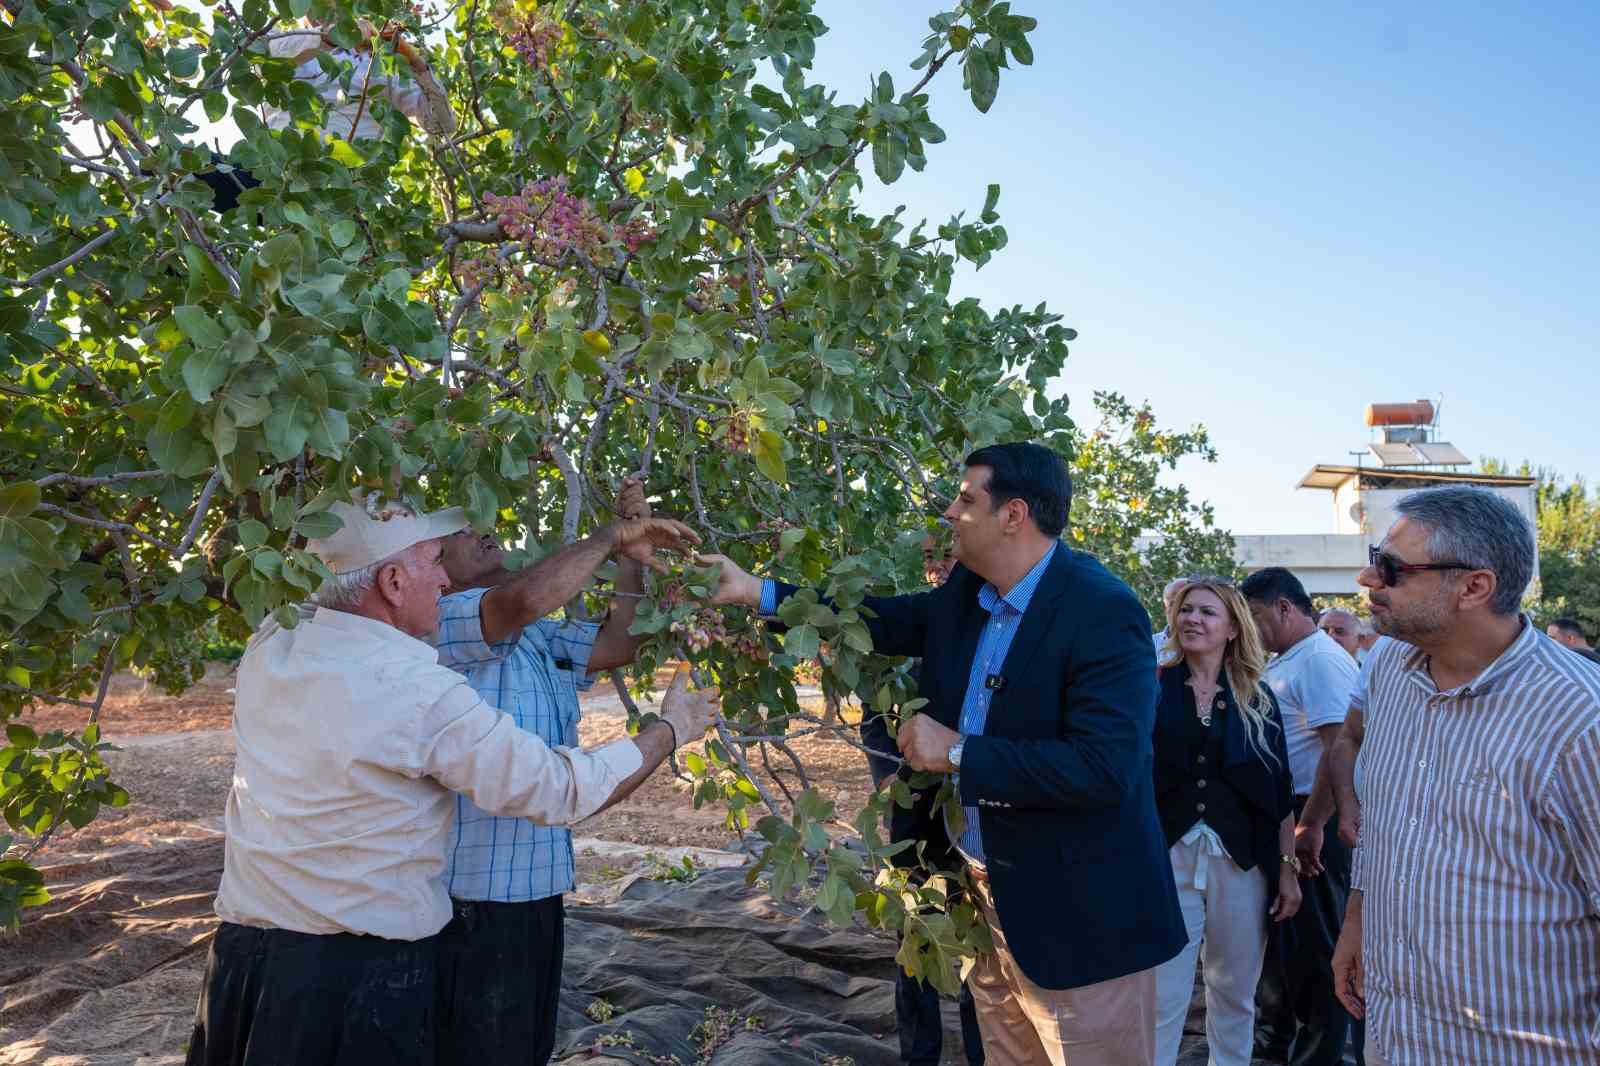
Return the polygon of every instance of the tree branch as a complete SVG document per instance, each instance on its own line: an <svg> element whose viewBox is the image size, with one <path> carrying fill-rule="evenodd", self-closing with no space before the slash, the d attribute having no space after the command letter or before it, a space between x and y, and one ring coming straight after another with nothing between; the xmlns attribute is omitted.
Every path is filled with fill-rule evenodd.
<svg viewBox="0 0 1600 1066"><path fill-rule="evenodd" d="M18 288L31 288L76 264L120 234L120 230L113 227L99 234L70 255L38 271L26 278L19 280L0 278L0 284Z"/></svg>

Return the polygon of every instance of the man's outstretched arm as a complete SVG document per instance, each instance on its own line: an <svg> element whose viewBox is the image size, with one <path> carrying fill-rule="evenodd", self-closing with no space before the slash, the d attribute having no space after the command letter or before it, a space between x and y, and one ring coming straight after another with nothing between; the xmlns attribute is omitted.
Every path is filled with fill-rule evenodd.
<svg viewBox="0 0 1600 1066"><path fill-rule="evenodd" d="M613 551L624 552L637 549L641 545L690 553L700 541L700 536L685 524L669 519L648 518L618 521L518 572L512 579L487 591L481 599L480 618L485 643L493 644L506 639L560 607L582 591L600 565ZM664 569L666 565L652 559L651 565Z"/></svg>
<svg viewBox="0 0 1600 1066"><path fill-rule="evenodd" d="M929 607L933 597L940 594L940 589L890 597L865 597L862 604L871 614L863 613L861 620L871 635L874 651L886 655L922 656L924 652L926 626ZM714 604L743 605L762 612L773 613L798 588L781 582L764 580L751 575L732 560L720 554L703 554L698 557L701 563L721 565L718 583L710 601ZM819 601L829 605L828 599L819 595Z"/></svg>

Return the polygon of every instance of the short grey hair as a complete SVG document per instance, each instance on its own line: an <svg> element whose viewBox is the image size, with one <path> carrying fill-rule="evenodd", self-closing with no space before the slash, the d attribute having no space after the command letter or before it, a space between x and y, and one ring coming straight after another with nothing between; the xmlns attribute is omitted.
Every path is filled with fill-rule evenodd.
<svg viewBox="0 0 1600 1066"><path fill-rule="evenodd" d="M413 554L417 546L414 545L363 568L333 575L323 583L311 597L311 601L318 606L336 610L353 611L360 606L367 594L375 585L377 577L383 567L398 563L410 572Z"/></svg>
<svg viewBox="0 0 1600 1066"><path fill-rule="evenodd" d="M1511 501L1485 488L1470 486L1446 486L1415 491L1399 499L1395 511L1427 529L1427 549L1433 562L1454 562L1495 573L1498 582L1488 608L1497 615L1511 615L1520 612L1522 598L1532 579L1537 555L1535 531L1529 519Z"/></svg>

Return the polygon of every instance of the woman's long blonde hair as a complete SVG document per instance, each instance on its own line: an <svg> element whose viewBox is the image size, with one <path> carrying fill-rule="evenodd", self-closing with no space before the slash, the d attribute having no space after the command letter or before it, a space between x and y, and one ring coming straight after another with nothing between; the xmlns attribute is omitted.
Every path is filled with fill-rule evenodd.
<svg viewBox="0 0 1600 1066"><path fill-rule="evenodd" d="M1178 641L1178 616L1189 595L1197 589L1209 590L1221 600L1238 633L1224 647L1222 675L1243 717L1250 746L1275 766L1278 761L1266 740L1269 723L1270 700L1261 683L1265 674L1266 654L1259 632L1244 597L1231 581L1217 577L1198 577L1188 581L1175 598L1167 617L1168 635L1162 658L1168 662L1184 656Z"/></svg>

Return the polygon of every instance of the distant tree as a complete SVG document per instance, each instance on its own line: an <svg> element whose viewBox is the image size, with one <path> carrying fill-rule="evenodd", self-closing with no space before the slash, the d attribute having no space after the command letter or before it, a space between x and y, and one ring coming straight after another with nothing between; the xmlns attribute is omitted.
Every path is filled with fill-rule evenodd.
<svg viewBox="0 0 1600 1066"><path fill-rule="evenodd" d="M1582 476L1567 479L1546 468L1535 469L1525 460L1514 472L1504 461L1489 459L1482 462L1484 472L1494 474L1514 473L1537 478L1537 525L1540 577L1539 599L1530 608L1536 622L1542 626L1559 616L1576 617L1591 635L1600 633L1600 492L1591 492Z"/></svg>

